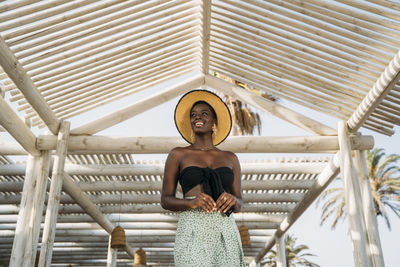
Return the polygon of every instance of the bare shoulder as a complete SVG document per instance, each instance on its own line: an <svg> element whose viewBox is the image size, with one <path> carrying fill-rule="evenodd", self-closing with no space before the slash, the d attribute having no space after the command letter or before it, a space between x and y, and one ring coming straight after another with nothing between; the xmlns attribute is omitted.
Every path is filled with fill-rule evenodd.
<svg viewBox="0 0 400 267"><path fill-rule="evenodd" d="M238 162L238 158L237 158L236 154L230 151L226 151L220 150L220 153L222 153L221 155L233 162Z"/></svg>
<svg viewBox="0 0 400 267"><path fill-rule="evenodd" d="M169 153L168 157L171 158L178 159L178 160L183 158L187 152L188 150L188 148L186 147L176 147L172 149Z"/></svg>

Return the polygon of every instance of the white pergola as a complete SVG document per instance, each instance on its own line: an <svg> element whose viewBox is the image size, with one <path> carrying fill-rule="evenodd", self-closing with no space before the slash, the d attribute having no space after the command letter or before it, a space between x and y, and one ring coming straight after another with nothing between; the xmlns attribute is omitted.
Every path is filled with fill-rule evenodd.
<svg viewBox="0 0 400 267"><path fill-rule="evenodd" d="M241 212L234 215L238 225L248 226L252 245L243 248L249 266L256 266L275 244L278 252L278 266L285 266L283 240L285 233L339 173L343 179L355 266L384 266L383 258L371 196L364 152L374 146L374 139L358 132L361 127L386 135L393 135L395 126L400 124L400 2L386 0L294 0L242 1L192 0L157 1L131 0L77 1L59 0L47 1L14 0L0 2L0 126L16 140L12 142L0 141L0 266L34 266L36 259L38 266L119 266L132 265L136 249L143 248L146 252L148 266L173 266L173 251L177 214L162 209L159 204L164 162L137 162L136 154L166 154L173 147L187 145L178 136L103 136L98 133L196 88L205 88L236 98L253 107L271 114L309 132L309 136L231 136L219 148L239 153L308 153L310 157L277 158L271 161L241 162L244 205ZM264 92L338 119L337 129L219 78L214 73L225 75ZM148 91L161 85L163 89L110 113L98 113L96 119L71 127L70 121L76 117L125 97ZM125 229L127 240L125 249L118 251L109 247L110 234L117 224ZM46 135L34 134L37 128L49 129ZM22 156L25 160L16 162L12 156ZM311 156L325 152L327 157Z"/></svg>

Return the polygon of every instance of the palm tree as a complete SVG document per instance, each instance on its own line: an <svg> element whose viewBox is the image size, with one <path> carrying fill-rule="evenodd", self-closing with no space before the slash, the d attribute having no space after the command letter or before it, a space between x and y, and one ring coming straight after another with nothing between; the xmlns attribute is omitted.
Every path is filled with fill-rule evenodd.
<svg viewBox="0 0 400 267"><path fill-rule="evenodd" d="M261 131L261 119L258 113L252 110L247 104L243 103L239 100L231 96L225 95L224 97L231 113L232 117L232 135L253 135L257 129L259 136ZM261 91L256 89L252 89L249 85L233 79L227 76L215 72L214 75L219 78L232 83L245 89L249 91L259 95L269 100L276 102L278 98L270 94Z"/></svg>
<svg viewBox="0 0 400 267"><path fill-rule="evenodd" d="M304 251L309 250L308 246L304 245L296 245L297 238L290 235L286 235L285 240L286 267L306 266L313 267L319 267L319 265L308 260L306 257L315 256L314 254L308 253ZM265 258L261 262L261 266L273 267L277 267L276 256L276 250L271 250Z"/></svg>
<svg viewBox="0 0 400 267"><path fill-rule="evenodd" d="M367 163L371 187L371 191L376 215L384 218L389 229L390 229L390 222L385 207L389 207L400 219L400 164L399 166L400 155L396 154L392 154L387 156L382 148L376 148L371 151L367 151ZM347 214L346 213L343 186L331 188L323 192L323 193L318 201L325 201L322 207L321 224L322 224L330 217L334 216L334 220L331 227L334 228L339 220L345 218Z"/></svg>

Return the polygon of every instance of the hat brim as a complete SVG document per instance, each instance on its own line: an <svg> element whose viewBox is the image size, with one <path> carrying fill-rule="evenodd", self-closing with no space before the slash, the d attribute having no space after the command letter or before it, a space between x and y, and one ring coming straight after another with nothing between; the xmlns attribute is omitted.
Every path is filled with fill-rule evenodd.
<svg viewBox="0 0 400 267"><path fill-rule="evenodd" d="M210 91L197 89L189 92L182 96L175 108L174 116L175 124L179 132L184 139L191 144L195 143L194 142L194 135L191 133L193 132L190 121L190 113L191 109L196 102L200 101L204 101L208 103L214 109L217 116L217 129L213 137L213 144L217 145L224 141L230 133L232 125L232 118L229 109L223 100L218 96Z"/></svg>

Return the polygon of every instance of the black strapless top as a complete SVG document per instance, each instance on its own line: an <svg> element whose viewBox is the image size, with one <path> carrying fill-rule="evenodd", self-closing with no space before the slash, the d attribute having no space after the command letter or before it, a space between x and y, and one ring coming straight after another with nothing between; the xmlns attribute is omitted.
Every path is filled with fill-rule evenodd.
<svg viewBox="0 0 400 267"><path fill-rule="evenodd" d="M231 194L231 190L234 179L234 175L232 169L228 167L221 167L213 169L206 167L191 166L184 168L178 176L178 181L180 182L182 189L184 195L191 189L198 184L202 184L204 193L209 195L216 201L221 194L225 191Z"/></svg>

